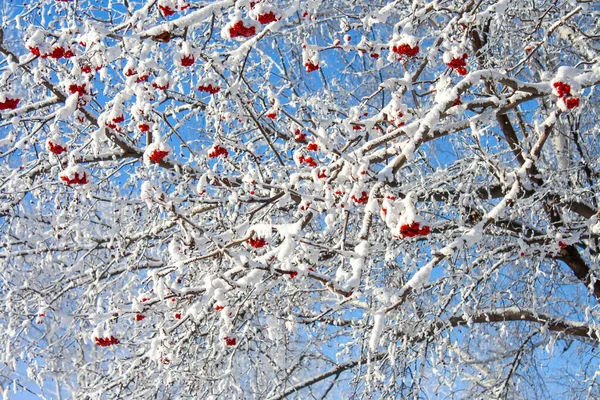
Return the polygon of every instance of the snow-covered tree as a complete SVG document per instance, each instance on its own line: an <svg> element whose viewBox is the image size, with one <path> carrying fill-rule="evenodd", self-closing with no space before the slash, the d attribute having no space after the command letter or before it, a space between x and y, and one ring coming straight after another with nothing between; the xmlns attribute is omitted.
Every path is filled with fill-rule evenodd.
<svg viewBox="0 0 600 400"><path fill-rule="evenodd" d="M36 0L25 2L1 2L0 59L0 270L0 383L7 399L20 391L46 398L225 398L599 398L600 282L599 162L600 3L592 0L308 0L253 1L245 0Z"/></svg>

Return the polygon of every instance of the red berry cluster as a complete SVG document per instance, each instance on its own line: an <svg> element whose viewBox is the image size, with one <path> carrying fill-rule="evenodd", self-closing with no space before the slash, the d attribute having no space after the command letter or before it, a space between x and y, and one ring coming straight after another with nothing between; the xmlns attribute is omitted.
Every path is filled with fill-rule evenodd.
<svg viewBox="0 0 600 400"><path fill-rule="evenodd" d="M17 98L11 99L7 97L4 102L0 102L0 111L9 109L13 110L17 108L18 104L21 100Z"/></svg>
<svg viewBox="0 0 600 400"><path fill-rule="evenodd" d="M317 176L319 179L323 179L327 177L326 172L326 170L322 170L318 172Z"/></svg>
<svg viewBox="0 0 600 400"><path fill-rule="evenodd" d="M160 10L163 16L167 17L175 14L175 10L171 9L169 6L158 5L158 7Z"/></svg>
<svg viewBox="0 0 600 400"><path fill-rule="evenodd" d="M216 305L218 306L215 306L215 310L218 311L220 311L224 309L224 306L220 305Z"/></svg>
<svg viewBox="0 0 600 400"><path fill-rule="evenodd" d="M309 143L307 147L308 150L311 151L317 151L318 149L318 145L315 143Z"/></svg>
<svg viewBox="0 0 600 400"><path fill-rule="evenodd" d="M120 115L120 116L113 118L112 122L115 123L120 123L124 121L125 119L124 115Z"/></svg>
<svg viewBox="0 0 600 400"><path fill-rule="evenodd" d="M151 129L150 128L149 124L145 123L141 123L139 124L138 125L138 129L142 132L147 132Z"/></svg>
<svg viewBox="0 0 600 400"><path fill-rule="evenodd" d="M271 119L275 119L277 115L276 112L270 112L266 114L265 114L267 118Z"/></svg>
<svg viewBox="0 0 600 400"><path fill-rule="evenodd" d="M299 158L299 162L301 163L305 163L312 167L318 166L317 165L317 163L312 156L308 156L300 155Z"/></svg>
<svg viewBox="0 0 600 400"><path fill-rule="evenodd" d="M181 315L180 313L176 313L175 315L174 313L174 317L179 320L181 319Z"/></svg>
<svg viewBox="0 0 600 400"><path fill-rule="evenodd" d="M160 150L157 149L152 152L149 157L150 160L156 163L160 163L169 153L168 151L164 151Z"/></svg>
<svg viewBox="0 0 600 400"><path fill-rule="evenodd" d="M84 83L80 85L74 84L69 85L68 89L71 94L75 94L76 93L80 96L85 96L83 95L87 94L86 88L86 84Z"/></svg>
<svg viewBox="0 0 600 400"><path fill-rule="evenodd" d="M218 145L214 145L212 149L208 154L208 155L210 158L214 158L219 156L222 155L225 157L229 156L228 155L228 152L226 148L223 147Z"/></svg>
<svg viewBox="0 0 600 400"><path fill-rule="evenodd" d="M289 277L292 279L296 277L297 277L298 273L297 271L293 271L289 273Z"/></svg>
<svg viewBox="0 0 600 400"><path fill-rule="evenodd" d="M266 241L264 238L258 237L253 237L249 239L248 238L247 243L254 248L261 248L265 246L266 245Z"/></svg>
<svg viewBox="0 0 600 400"><path fill-rule="evenodd" d="M54 143L50 141L48 143L48 147L51 152L57 155L59 155L67 151L67 149L66 148Z"/></svg>
<svg viewBox="0 0 600 400"><path fill-rule="evenodd" d="M580 102L580 99L577 97L571 97L569 98L565 98L563 99L568 109L572 109L579 106Z"/></svg>
<svg viewBox="0 0 600 400"><path fill-rule="evenodd" d="M402 44L397 46L395 44L392 48L392 51L396 53L401 56L413 57L417 55L419 51L420 50L418 45L413 47L407 44Z"/></svg>
<svg viewBox="0 0 600 400"><path fill-rule="evenodd" d="M119 132L121 131L121 128L117 126L120 122L123 122L125 118L124 115L121 115L121 116L114 118L113 119L113 120L107 123L106 124L107 127L111 129L113 129Z"/></svg>
<svg viewBox="0 0 600 400"><path fill-rule="evenodd" d="M236 338L234 337L232 337L226 336L224 339L226 343L227 346L235 346L237 342Z"/></svg>
<svg viewBox="0 0 600 400"><path fill-rule="evenodd" d="M365 191L363 191L360 198L358 198L354 195L351 196L352 200L359 204L362 204L367 202L369 198L367 192Z"/></svg>
<svg viewBox="0 0 600 400"><path fill-rule="evenodd" d="M466 59L468 58L468 54L464 53L461 57L457 58L453 58L450 62L446 64L447 66L456 70L459 75L466 75L468 71L467 72L466 65Z"/></svg>
<svg viewBox="0 0 600 400"><path fill-rule="evenodd" d="M211 85L213 84L208 84L206 85L200 85L198 88L199 91L203 92L207 92L213 95L219 92L220 91L220 87L216 86Z"/></svg>
<svg viewBox="0 0 600 400"><path fill-rule="evenodd" d="M319 64L315 64L311 61L307 61L304 65L306 68L306 72L310 73L319 69Z"/></svg>
<svg viewBox="0 0 600 400"><path fill-rule="evenodd" d="M150 73L146 73L146 74L139 75L137 79L136 80L137 83L146 82L147 82L148 79L150 75Z"/></svg>
<svg viewBox="0 0 600 400"><path fill-rule="evenodd" d="M65 50L62 46L58 46L53 48L51 52L46 54L41 54L39 47L29 47L30 52L36 56L43 58L49 57L54 59L67 58L75 57L75 53L70 49Z"/></svg>
<svg viewBox="0 0 600 400"><path fill-rule="evenodd" d="M157 88L155 89L163 90L163 91L168 89L169 88L169 84L168 82L164 85L160 85L156 83L152 83L152 87Z"/></svg>
<svg viewBox="0 0 600 400"><path fill-rule="evenodd" d="M79 173L75 172L73 177L72 179L67 176L61 176L60 179L67 183L69 185L75 184L79 184L84 185L88 183L88 178L86 173L82 173L80 177Z"/></svg>
<svg viewBox="0 0 600 400"><path fill-rule="evenodd" d="M571 87L569 84L559 81L558 81L553 84L553 87L557 90L558 97L562 98L565 104L568 109L572 109L579 106L580 102L579 97L571 97Z"/></svg>
<svg viewBox="0 0 600 400"><path fill-rule="evenodd" d="M110 336L110 338L106 337L107 338L100 338L96 337L95 339L96 345L104 347L118 344L120 343L119 339L115 338L114 336Z"/></svg>
<svg viewBox="0 0 600 400"><path fill-rule="evenodd" d="M405 224L400 227L400 233L403 238L408 237L423 236L427 235L431 232L430 227L425 225L422 227L420 227L420 223L415 221L411 224Z"/></svg>
<svg viewBox="0 0 600 400"><path fill-rule="evenodd" d="M258 17L258 21L262 24L266 24L277 21L279 19L272 10L267 13L259 14Z"/></svg>
<svg viewBox="0 0 600 400"><path fill-rule="evenodd" d="M557 91L558 97L566 97L571 95L571 88L569 84L559 81L558 81L553 84L553 86Z"/></svg>
<svg viewBox="0 0 600 400"><path fill-rule="evenodd" d="M138 74L136 73L138 72L130 68L126 71L125 71L124 75L128 77L131 76Z"/></svg>
<svg viewBox="0 0 600 400"><path fill-rule="evenodd" d="M306 133L301 132L300 129L297 129L294 134L295 134L295 141L301 142L306 140Z"/></svg>
<svg viewBox="0 0 600 400"><path fill-rule="evenodd" d="M195 59L193 55L187 55L181 58L181 65L185 67L187 67L191 66L195 63Z"/></svg>
<svg viewBox="0 0 600 400"><path fill-rule="evenodd" d="M230 36L231 38L240 37L251 37L255 35L256 33L256 28L255 26L245 27L243 21L240 20L235 23L231 26L229 30Z"/></svg>
<svg viewBox="0 0 600 400"><path fill-rule="evenodd" d="M146 316L142 314L136 314L135 319L136 317L136 321L138 321L138 322L146 318Z"/></svg>

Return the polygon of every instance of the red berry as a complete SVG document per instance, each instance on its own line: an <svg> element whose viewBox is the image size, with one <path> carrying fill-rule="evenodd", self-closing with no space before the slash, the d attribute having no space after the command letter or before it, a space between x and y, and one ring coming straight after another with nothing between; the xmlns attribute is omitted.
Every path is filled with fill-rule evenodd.
<svg viewBox="0 0 600 400"><path fill-rule="evenodd" d="M76 92L79 96L83 96L87 93L86 90L86 84L84 83L80 85L74 84L69 85L68 89L71 94L75 94Z"/></svg>
<svg viewBox="0 0 600 400"><path fill-rule="evenodd" d="M318 145L315 143L309 143L307 147L308 150L311 151L317 151L318 149Z"/></svg>
<svg viewBox="0 0 600 400"><path fill-rule="evenodd" d="M136 81L137 83L146 82L151 74L147 73L139 76L138 77Z"/></svg>
<svg viewBox="0 0 600 400"><path fill-rule="evenodd" d="M140 123L138 126L139 130L142 132L148 132L150 128L150 126L146 123Z"/></svg>
<svg viewBox="0 0 600 400"><path fill-rule="evenodd" d="M203 92L207 92L213 95L219 92L220 91L220 87L216 86L211 85L213 84L208 84L206 85L200 85L198 88L199 91Z"/></svg>
<svg viewBox="0 0 600 400"><path fill-rule="evenodd" d="M289 273L289 277L292 279L296 277L298 274L298 272L297 271L293 271Z"/></svg>
<svg viewBox="0 0 600 400"><path fill-rule="evenodd" d="M222 155L225 157L229 156L228 155L228 152L226 148L223 147L218 145L214 145L212 149L208 154L209 158L214 158L219 156Z"/></svg>
<svg viewBox="0 0 600 400"><path fill-rule="evenodd" d="M306 139L306 133L301 133L301 132L298 128L295 132L295 141L301 142L299 141L305 141Z"/></svg>
<svg viewBox="0 0 600 400"><path fill-rule="evenodd" d="M84 185L88 183L87 173L82 173L80 177L79 172L75 172L73 178L69 178L68 176L61 176L60 179L64 181L67 185L78 184Z"/></svg>
<svg viewBox="0 0 600 400"><path fill-rule="evenodd" d="M235 346L237 342L236 338L234 337L232 337L226 336L224 339L226 343L227 346Z"/></svg>
<svg viewBox="0 0 600 400"><path fill-rule="evenodd" d="M306 156L301 155L299 158L300 163L305 163L312 167L316 167L317 165L317 163L312 156Z"/></svg>
<svg viewBox="0 0 600 400"><path fill-rule="evenodd" d="M59 155L67 151L67 149L66 148L54 143L50 141L48 141L48 147L51 152L57 155Z"/></svg>
<svg viewBox="0 0 600 400"><path fill-rule="evenodd" d="M563 249L567 247L567 244L561 241L559 241L558 244L561 249Z"/></svg>
<svg viewBox="0 0 600 400"><path fill-rule="evenodd" d="M319 64L315 64L311 61L307 61L304 65L306 67L306 71L309 73L315 71L319 69Z"/></svg>
<svg viewBox="0 0 600 400"><path fill-rule="evenodd" d="M18 104L21 100L17 98L11 99L7 97L4 102L0 102L0 110L4 110L11 109L13 110L17 108Z"/></svg>
<svg viewBox="0 0 600 400"><path fill-rule="evenodd" d="M160 85L153 82L152 85L152 87L157 88L155 89L163 90L163 91L168 89L169 88L169 84L168 82L164 85Z"/></svg>
<svg viewBox="0 0 600 400"><path fill-rule="evenodd" d="M37 47L30 47L29 49L31 53L38 57L42 56L41 55L39 48L39 47L35 46Z"/></svg>
<svg viewBox="0 0 600 400"><path fill-rule="evenodd" d="M243 21L240 20L235 23L231 26L229 30L230 36L231 38L240 37L250 37L255 35L256 33L256 28L255 26L245 27Z"/></svg>
<svg viewBox="0 0 600 400"><path fill-rule="evenodd" d="M571 93L571 89L570 85L563 82L558 81L553 84L553 86L556 90L558 95L558 97L562 97L569 96Z"/></svg>
<svg viewBox="0 0 600 400"><path fill-rule="evenodd" d="M59 59L63 57L65 53L64 47L58 46L54 48L53 48L52 52L47 55L51 58L58 59Z"/></svg>
<svg viewBox="0 0 600 400"><path fill-rule="evenodd" d="M419 51L420 50L418 45L413 47L407 44L400 44L402 45L394 46L392 47L392 51L400 55L401 56L413 57L417 55Z"/></svg>
<svg viewBox="0 0 600 400"><path fill-rule="evenodd" d="M564 99L564 101L568 109L572 109L579 106L580 100L578 97L572 97Z"/></svg>
<svg viewBox="0 0 600 400"><path fill-rule="evenodd" d="M174 15L175 11L168 6L164 6L160 5L158 6L162 14L162 15L166 17Z"/></svg>
<svg viewBox="0 0 600 400"><path fill-rule="evenodd" d="M100 338L96 337L95 339L96 345L98 345L104 347L112 345L115 345L120 343L119 339L115 338L114 336L110 336L110 338L106 337L107 338Z"/></svg>
<svg viewBox="0 0 600 400"><path fill-rule="evenodd" d="M258 21L262 24L266 24L277 21L279 18L275 15L273 11L269 11L268 13L265 13L258 15Z"/></svg>
<svg viewBox="0 0 600 400"><path fill-rule="evenodd" d="M266 244L266 240L263 238L258 237L254 237L247 240L247 243L254 248L261 248L265 246Z"/></svg>
<svg viewBox="0 0 600 400"><path fill-rule="evenodd" d="M195 59L193 55L187 55L181 58L181 65L185 67L187 67L191 66L195 63Z"/></svg>
<svg viewBox="0 0 600 400"><path fill-rule="evenodd" d="M462 57L453 58L450 62L446 64L449 68L457 69L462 67L466 67L466 60L469 56L465 53Z"/></svg>
<svg viewBox="0 0 600 400"><path fill-rule="evenodd" d="M168 151L155 150L150 154L149 159L152 161L156 163L160 163L169 153Z"/></svg>
<svg viewBox="0 0 600 400"><path fill-rule="evenodd" d="M419 222L414 221L412 224L405 224L400 227L400 231L402 238L407 237L424 236L430 233L430 226L423 226L421 229Z"/></svg>
<svg viewBox="0 0 600 400"><path fill-rule="evenodd" d="M136 317L135 317L138 322L144 319L145 317L145 315L140 314L136 314Z"/></svg>
<svg viewBox="0 0 600 400"><path fill-rule="evenodd" d="M218 306L215 306L215 310L218 311L220 311L224 309L224 306L220 305L216 305Z"/></svg>
<svg viewBox="0 0 600 400"><path fill-rule="evenodd" d="M369 198L367 192L365 191L363 191L360 198L358 198L354 195L351 196L352 200L359 204L362 204L367 202Z"/></svg>

